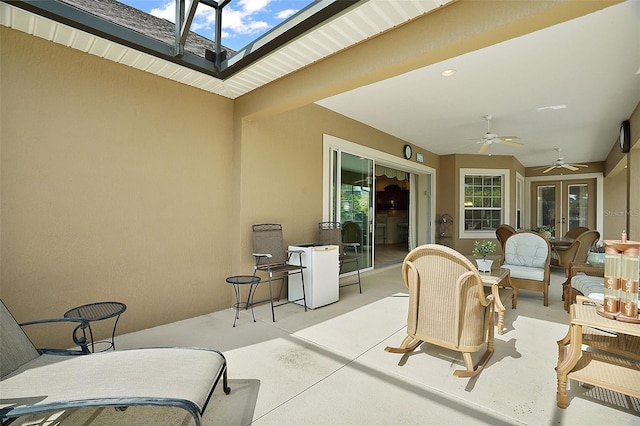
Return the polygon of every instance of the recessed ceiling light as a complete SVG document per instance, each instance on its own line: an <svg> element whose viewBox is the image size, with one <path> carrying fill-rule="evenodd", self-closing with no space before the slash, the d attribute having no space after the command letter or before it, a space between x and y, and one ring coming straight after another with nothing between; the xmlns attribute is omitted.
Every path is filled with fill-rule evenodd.
<svg viewBox="0 0 640 426"><path fill-rule="evenodd" d="M454 69L448 69L443 71L442 71L441 75L444 77L448 77L453 76L456 72L456 70Z"/></svg>
<svg viewBox="0 0 640 426"><path fill-rule="evenodd" d="M541 107L535 109L539 112L545 110L558 110L567 108L567 106L563 104L559 105L557 105Z"/></svg>

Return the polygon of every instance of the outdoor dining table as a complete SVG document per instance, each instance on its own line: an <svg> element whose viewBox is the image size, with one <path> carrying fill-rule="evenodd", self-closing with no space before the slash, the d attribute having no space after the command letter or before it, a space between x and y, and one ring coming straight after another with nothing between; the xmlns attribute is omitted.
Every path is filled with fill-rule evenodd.
<svg viewBox="0 0 640 426"><path fill-rule="evenodd" d="M561 239L550 239L549 241L551 248L562 247L567 247L571 245L575 240L571 238L563 238Z"/></svg>

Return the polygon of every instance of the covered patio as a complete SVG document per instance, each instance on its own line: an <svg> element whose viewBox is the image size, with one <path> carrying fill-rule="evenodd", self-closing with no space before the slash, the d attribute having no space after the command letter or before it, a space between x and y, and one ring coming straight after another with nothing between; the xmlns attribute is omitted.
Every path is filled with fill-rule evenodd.
<svg viewBox="0 0 640 426"><path fill-rule="evenodd" d="M219 349L228 357L231 395L216 390L203 424L244 425L357 424L639 424L640 400L571 382L567 409L556 407L557 341L567 333L569 318L560 299L563 270L553 270L548 308L543 306L541 294L521 291L517 310L507 309L505 335L496 334L495 352L486 369L472 380L451 375L462 363L462 356L426 344L405 357L383 351L387 345L398 345L404 338L408 303L398 263L363 273L362 294L353 286L340 290L340 302L307 312L295 304L282 307L273 323L268 303L256 307L256 323L246 311L232 328L235 297L225 277L251 273L253 265L251 225L261 223L282 223L286 244L314 242L320 221L330 218L329 185L331 150L324 138L340 139L346 153L375 153L374 159L411 169L430 169L430 191L421 191L416 216L425 220L417 243L444 241L462 253L469 253L475 239L494 238L492 229L479 237L464 235L463 176L497 172L505 184L503 222L526 228L534 225L531 191L540 186L578 176L535 170L552 159L521 156L510 150L486 155L453 149L484 132L483 114L501 115L492 105L483 105L452 121L457 125L471 119L469 136L408 139L322 105L323 100L472 53L570 21L630 7L629 17L639 16L637 2L492 2L492 8L476 1L458 0L334 53L295 72L256 85L195 75L193 86L178 65L159 63L122 45L81 33L49 18L15 7L16 2L29 7L46 2L1 0L0 42L2 113L0 121L1 161L0 295L18 321L59 317L72 307L100 301L118 300L128 306L117 329L116 349L162 346L199 346ZM582 92L595 94L598 100L577 103L586 110L579 119L594 123L595 107L621 110L591 145L582 139L568 160L590 163L589 174L580 178L596 181L597 210L592 214L603 239L617 239L624 228L635 241L640 233L640 198L632 196L640 181L640 108L637 83L624 103L616 91L601 95L602 84ZM57 413L14 422L21 425L188 424L190 420L179 410L132 407L124 411L109 409ZM415 108L425 129L447 130L435 112L462 108L429 108ZM38 346L56 346L69 335L44 330L30 336ZM487 100L475 74L472 91L458 86L452 91L466 99ZM619 149L618 126L628 120L633 138L629 152ZM543 155L542 142L557 145L556 138L525 139L519 128L512 132L500 127L501 134L517 134ZM570 76L557 75L558 86L574 86ZM522 50L525 54L548 50L549 43ZM595 159L575 157L590 150L603 152ZM452 215L441 230L435 214ZM620 69L618 58L600 63L611 69ZM449 146L441 151L421 141L437 141ZM523 107L519 96L511 96L518 106L505 108L505 113ZM416 97L442 103L451 96ZM542 100L534 106L557 106L555 100ZM257 299L266 298L267 287L262 284ZM557 95L548 87L533 94ZM367 7L391 2L358 2ZM631 81L638 83L635 63ZM443 87L439 71L433 80ZM405 145L414 151L407 159Z"/></svg>
<svg viewBox="0 0 640 426"><path fill-rule="evenodd" d="M439 424L543 425L560 424L637 424L640 413L640 401L617 393L570 383L568 408L562 410L556 406L556 383L557 341L566 334L569 319L560 297L564 277L561 270L553 270L548 307L542 306L542 294L524 291L519 292L517 310L507 308L504 335L496 334L495 352L482 374L470 379L454 377L451 373L464 363L459 353L424 344L417 351L405 356L384 352L385 345L398 345L405 335L407 300L399 264L363 274L363 293L359 294L356 287L342 288L339 302L306 312L299 306L291 304L279 309L277 322L271 322L269 304L256 306L256 324L248 311L242 312L236 326L232 327L234 310L228 309L116 337L117 349L173 345L213 347L223 351L228 360L231 395L226 395L218 388L203 418L204 425L302 425L319 424L380 425ZM177 424L188 424L190 418L178 409L131 407L123 412L111 409L83 410L22 419L16 425Z"/></svg>

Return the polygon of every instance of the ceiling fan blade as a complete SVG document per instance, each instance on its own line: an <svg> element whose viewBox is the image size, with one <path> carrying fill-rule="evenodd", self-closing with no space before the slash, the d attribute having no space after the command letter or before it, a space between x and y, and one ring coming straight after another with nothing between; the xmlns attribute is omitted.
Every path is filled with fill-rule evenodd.
<svg viewBox="0 0 640 426"><path fill-rule="evenodd" d="M556 166L552 166L543 171L543 173L546 173L554 169L555 167L556 169Z"/></svg>
<svg viewBox="0 0 640 426"><path fill-rule="evenodd" d="M565 168L569 170L574 171L579 170L579 168L574 166L570 164L563 164L561 167Z"/></svg>
<svg viewBox="0 0 640 426"><path fill-rule="evenodd" d="M500 136L496 134L491 132L491 128L490 125L492 117L491 115L485 115L484 117L487 123L487 131L484 136L480 139L478 143L484 143L480 150L480 154L488 149L490 149L490 144L496 143L500 143L516 147L520 147L524 144L515 141L521 138L517 136Z"/></svg>
<svg viewBox="0 0 640 426"><path fill-rule="evenodd" d="M509 140L505 140L505 139L501 137L502 138L498 139L498 142L502 144L511 146L516 147L522 147L524 144L517 142Z"/></svg>
<svg viewBox="0 0 640 426"><path fill-rule="evenodd" d="M588 165L584 164L572 164L572 166L577 167L589 167Z"/></svg>

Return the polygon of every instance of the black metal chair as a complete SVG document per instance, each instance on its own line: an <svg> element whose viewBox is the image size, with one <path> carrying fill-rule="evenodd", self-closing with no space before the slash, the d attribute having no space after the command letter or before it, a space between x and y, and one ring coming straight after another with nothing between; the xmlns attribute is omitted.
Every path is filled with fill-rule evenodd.
<svg viewBox="0 0 640 426"><path fill-rule="evenodd" d="M359 292L362 293L359 265L359 260L358 247L360 247L360 243L343 243L341 226L340 222L321 222L318 224L319 230L319 243L325 245L335 245L339 247L339 258L340 272L341 274L344 263L355 263L355 269L357 273L357 282L341 285L340 288L357 284L359 288ZM346 253L346 247L354 251L351 253Z"/></svg>
<svg viewBox="0 0 640 426"><path fill-rule="evenodd" d="M303 271L305 268L302 264L302 251L293 251L285 250L281 224L257 224L252 226L253 234L253 244L255 263L253 273L254 277L259 271L266 273L269 286L269 300L271 305L272 317L274 323L275 321L275 313L274 308L289 303L303 301L306 312L307 308ZM280 292L279 290L277 301L280 301L285 283L289 276L295 274L300 274L302 285L302 298L288 301L274 305L272 285L272 281L281 281ZM292 255L297 254L297 257Z"/></svg>

